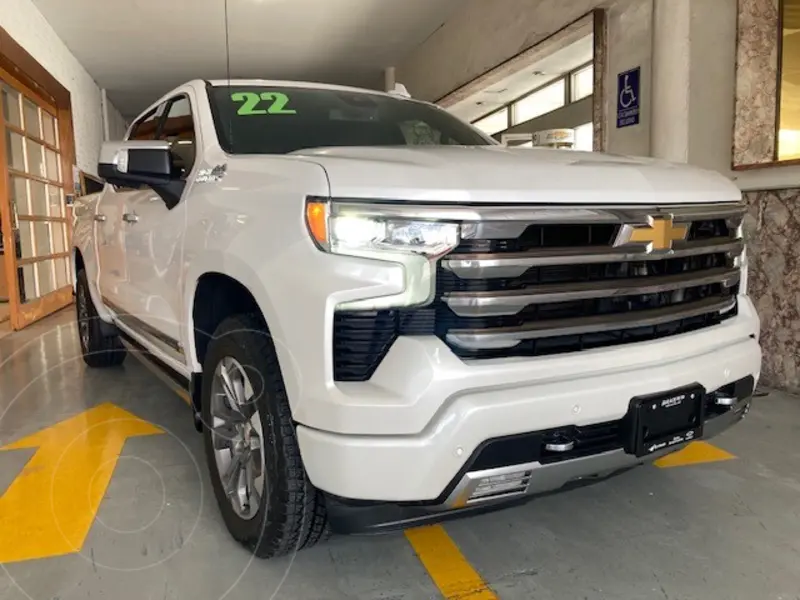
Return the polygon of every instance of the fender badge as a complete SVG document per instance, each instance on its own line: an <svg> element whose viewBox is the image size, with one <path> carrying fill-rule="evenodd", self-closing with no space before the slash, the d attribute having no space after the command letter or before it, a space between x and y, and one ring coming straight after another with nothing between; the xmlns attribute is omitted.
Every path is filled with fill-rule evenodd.
<svg viewBox="0 0 800 600"><path fill-rule="evenodd" d="M195 182L197 183L216 182L221 181L226 174L227 170L227 164L223 164L210 168L200 169L196 177Z"/></svg>

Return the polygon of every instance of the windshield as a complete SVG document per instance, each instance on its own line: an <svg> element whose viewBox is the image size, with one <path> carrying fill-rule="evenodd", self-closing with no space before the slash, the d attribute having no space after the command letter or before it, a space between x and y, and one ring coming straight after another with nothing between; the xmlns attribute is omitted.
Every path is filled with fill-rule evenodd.
<svg viewBox="0 0 800 600"><path fill-rule="evenodd" d="M382 95L338 90L247 86L209 87L209 95L220 144L226 152L234 154L283 154L309 148L337 146L489 145L495 143L443 110L425 103Z"/></svg>

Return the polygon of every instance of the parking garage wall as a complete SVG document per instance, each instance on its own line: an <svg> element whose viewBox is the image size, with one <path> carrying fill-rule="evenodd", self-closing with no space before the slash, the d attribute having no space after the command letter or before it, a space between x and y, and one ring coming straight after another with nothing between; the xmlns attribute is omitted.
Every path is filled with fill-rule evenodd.
<svg viewBox="0 0 800 600"><path fill-rule="evenodd" d="M541 0L535 3L528 0L505 0L493 2L482 0L468 0L463 8L396 67L396 80L407 87L413 96L425 100L436 101L553 36L598 8L605 9L606 56L602 57L602 66L605 72L604 86L605 90L616 90L617 74L638 66L641 70L641 120L639 125L618 129L610 126L616 114L615 93L605 95L602 113L606 125L602 148L613 152L650 155L650 130L653 0Z"/></svg>
<svg viewBox="0 0 800 600"><path fill-rule="evenodd" d="M764 384L800 392L800 247L800 166L776 166L775 159L778 56L778 0L742 0L733 3L716 0L654 0L653 77L652 156L716 170L738 184L748 205L747 228L750 269L749 290L761 318L761 341L764 352L762 372Z"/></svg>
<svg viewBox="0 0 800 600"><path fill-rule="evenodd" d="M507 0L490 1L480 0L467 0L459 11L396 67L396 79L407 87L414 97L434 101L544 40L570 23L577 20L605 2L598 0Z"/></svg>
<svg viewBox="0 0 800 600"><path fill-rule="evenodd" d="M794 156L781 156L779 129L797 130L796 66L799 61L796 38L800 14L794 2L771 0L739 0L738 7L736 55L732 59L736 67L735 105L732 147L732 175L743 190L749 208L748 223L749 228L750 290L759 312L762 326L761 344L764 350L763 377L766 384L800 392L800 233L800 162ZM783 99L781 94L782 70L787 77L789 86ZM784 123L782 112L785 108L790 120Z"/></svg>
<svg viewBox="0 0 800 600"><path fill-rule="evenodd" d="M796 242L800 239L800 189L785 189L745 192L744 196L748 205L748 214L746 224L748 230L749 290L760 316L762 330L761 341L764 357L762 369L763 380L767 385L800 392L800 253Z"/></svg>
<svg viewBox="0 0 800 600"><path fill-rule="evenodd" d="M77 166L84 171L95 174L103 132L101 94L99 87L58 36L31 0L4 0L0 12L0 26L59 82L70 91ZM108 109L113 118L123 120L116 108L109 104Z"/></svg>
<svg viewBox="0 0 800 600"><path fill-rule="evenodd" d="M749 289L762 320L763 381L768 385L800 392L800 244L800 163L778 167L774 150L779 62L779 0L605 0L505 0L494 2L468 0L467 6L396 67L396 77L417 97L435 101L544 40L593 9L606 8L605 98L602 113L606 121L606 150L669 159L719 171L739 184L748 206L747 226L750 269ZM616 74L635 66L641 66L642 95L641 124L621 130L615 128Z"/></svg>

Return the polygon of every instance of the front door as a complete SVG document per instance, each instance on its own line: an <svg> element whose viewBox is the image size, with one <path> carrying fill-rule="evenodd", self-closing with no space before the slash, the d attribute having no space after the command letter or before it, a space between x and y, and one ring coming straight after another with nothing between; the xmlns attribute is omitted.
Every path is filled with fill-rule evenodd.
<svg viewBox="0 0 800 600"><path fill-rule="evenodd" d="M63 145L69 141L60 134L59 114L55 107L4 72L0 71L0 215L2 219L3 263L6 276L5 286L12 327L18 329L68 305L72 301L69 229L69 210L65 202L65 171L71 167L62 157Z"/></svg>
<svg viewBox="0 0 800 600"><path fill-rule="evenodd" d="M97 204L94 217L95 223L95 234L98 256L97 284L104 304L115 310L124 303L123 291L128 277L125 259L125 237L126 229L123 218L132 196L143 193L141 191L120 188L107 184Z"/></svg>
<svg viewBox="0 0 800 600"><path fill-rule="evenodd" d="M98 274L98 288L105 304L116 313L129 313L136 310L126 295L130 283L126 259L126 236L129 230L129 222L125 220L131 206L139 198L152 196L153 192L149 187L127 188L107 184L104 189L95 214L95 233L97 244L99 265ZM136 140L154 140L164 107L163 103L144 115L134 123L129 138Z"/></svg>
<svg viewBox="0 0 800 600"><path fill-rule="evenodd" d="M126 258L128 281L125 291L127 309L140 321L143 328L164 351L180 363L185 361L181 339L180 317L183 294L181 277L183 264L182 256L187 207L183 201L170 208L155 191L149 190L132 198L125 211L129 219L125 226ZM173 167L176 176L187 181L195 163L196 145L195 130L189 97L184 94L169 100L157 138L170 141Z"/></svg>

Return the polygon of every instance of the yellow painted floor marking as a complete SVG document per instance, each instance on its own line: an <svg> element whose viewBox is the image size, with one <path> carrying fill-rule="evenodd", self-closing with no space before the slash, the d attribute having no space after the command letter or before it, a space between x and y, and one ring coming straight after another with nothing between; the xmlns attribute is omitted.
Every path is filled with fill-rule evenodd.
<svg viewBox="0 0 800 600"><path fill-rule="evenodd" d="M165 433L161 429L110 403L105 403L6 446L0 450L36 448L36 452L0 499L0 563L12 562L61 555L79 551L84 543L114 470L126 439L130 437Z"/></svg>
<svg viewBox="0 0 800 600"><path fill-rule="evenodd" d="M405 535L436 585L447 600L497 600L497 596L492 592L480 576L470 565L441 525L434 525L405 530Z"/></svg>
<svg viewBox="0 0 800 600"><path fill-rule="evenodd" d="M176 391L177 395L186 403L191 406L192 406L192 402L188 392L180 391Z"/></svg>
<svg viewBox="0 0 800 600"><path fill-rule="evenodd" d="M729 460L737 457L728 452L709 443L701 441L696 441L691 443L683 449L679 451L656 460L654 464L659 467L664 468L674 467Z"/></svg>

